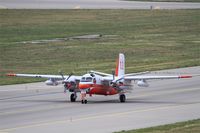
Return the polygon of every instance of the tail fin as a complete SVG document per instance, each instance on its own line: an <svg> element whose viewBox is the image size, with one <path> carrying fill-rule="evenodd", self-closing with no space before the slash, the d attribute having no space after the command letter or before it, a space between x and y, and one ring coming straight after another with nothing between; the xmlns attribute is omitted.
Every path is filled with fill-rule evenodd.
<svg viewBox="0 0 200 133"><path fill-rule="evenodd" d="M115 76L121 76L125 74L125 57L123 53L120 53L119 56L118 60L117 58L117 63L115 72Z"/></svg>

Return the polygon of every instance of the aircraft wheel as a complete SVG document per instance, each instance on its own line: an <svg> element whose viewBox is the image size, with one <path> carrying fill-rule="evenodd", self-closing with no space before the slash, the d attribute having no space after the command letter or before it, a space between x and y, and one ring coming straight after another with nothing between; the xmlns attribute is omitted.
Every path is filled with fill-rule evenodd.
<svg viewBox="0 0 200 133"><path fill-rule="evenodd" d="M120 98L120 102L125 102L126 100L126 96L123 94L121 94L119 100Z"/></svg>
<svg viewBox="0 0 200 133"><path fill-rule="evenodd" d="M76 96L73 92L70 97L71 102L75 102L76 100Z"/></svg>
<svg viewBox="0 0 200 133"><path fill-rule="evenodd" d="M87 104L87 100L81 100L82 105L83 104Z"/></svg>
<svg viewBox="0 0 200 133"><path fill-rule="evenodd" d="M81 100L81 103L84 104L84 100Z"/></svg>

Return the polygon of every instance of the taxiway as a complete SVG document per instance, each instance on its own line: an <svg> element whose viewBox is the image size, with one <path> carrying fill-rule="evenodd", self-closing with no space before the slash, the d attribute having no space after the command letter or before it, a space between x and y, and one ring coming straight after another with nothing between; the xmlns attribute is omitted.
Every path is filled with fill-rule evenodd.
<svg viewBox="0 0 200 133"><path fill-rule="evenodd" d="M127 94L127 103L120 103L118 99L118 95L114 96L93 96L88 98L88 104L81 104L78 98L78 102L72 103L69 100L69 94L63 94L63 87L59 86L53 87L44 85L44 83L35 83L15 85L0 86L0 133L6 133L47 132L52 133L57 132L61 133L72 132L80 133L84 132L91 133L95 132L100 133L108 133L116 131L140 128L171 123L188 120L200 118L200 77L197 76L190 79L161 80L151 81L150 83L150 87L146 88L140 88L135 86L133 93ZM195 75L200 73L200 67L192 67L190 68L186 68L169 70L154 72L157 74L191 74Z"/></svg>

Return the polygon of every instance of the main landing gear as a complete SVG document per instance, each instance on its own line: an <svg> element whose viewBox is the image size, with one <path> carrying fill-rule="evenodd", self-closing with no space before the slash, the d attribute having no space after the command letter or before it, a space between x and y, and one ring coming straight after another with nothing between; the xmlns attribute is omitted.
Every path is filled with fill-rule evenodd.
<svg viewBox="0 0 200 133"><path fill-rule="evenodd" d="M72 93L70 96L70 98L71 102L75 102L77 97L76 93Z"/></svg>
<svg viewBox="0 0 200 133"><path fill-rule="evenodd" d="M120 94L119 97L120 102L122 102L122 103L126 101L126 97L125 94Z"/></svg>
<svg viewBox="0 0 200 133"><path fill-rule="evenodd" d="M77 97L76 93L72 93L70 96L70 100L71 102L75 102ZM83 99L81 101L82 104L87 104L87 100L85 99L86 95L85 97L86 94L82 94L83 96L82 97Z"/></svg>

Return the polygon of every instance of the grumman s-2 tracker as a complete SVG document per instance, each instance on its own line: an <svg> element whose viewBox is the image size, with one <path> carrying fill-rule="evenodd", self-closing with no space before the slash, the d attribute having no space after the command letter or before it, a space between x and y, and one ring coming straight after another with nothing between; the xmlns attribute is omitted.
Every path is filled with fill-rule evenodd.
<svg viewBox="0 0 200 133"><path fill-rule="evenodd" d="M190 78L193 76L185 76L175 75L171 76L147 75L143 75L149 72L132 73L126 74L125 73L125 57L123 53L120 53L118 58L116 67L115 71L111 74L104 73L95 71L91 71L81 76L77 76L70 74L71 75L66 75L64 76L63 74L57 75L51 75L29 74L7 74L7 76L27 77L42 78L46 78L49 80L45 81L46 85L58 85L61 80L64 85L64 92L68 91L71 93L70 98L71 102L75 102L77 98L77 93L81 92L81 103L86 105L87 101L86 97L88 93L91 96L95 94L98 95L106 95L104 96L118 94L120 102L125 102L126 98L125 93L129 92L133 89L132 81L136 82L139 87L148 87L149 85L146 80L165 79L177 79L186 78Z"/></svg>

